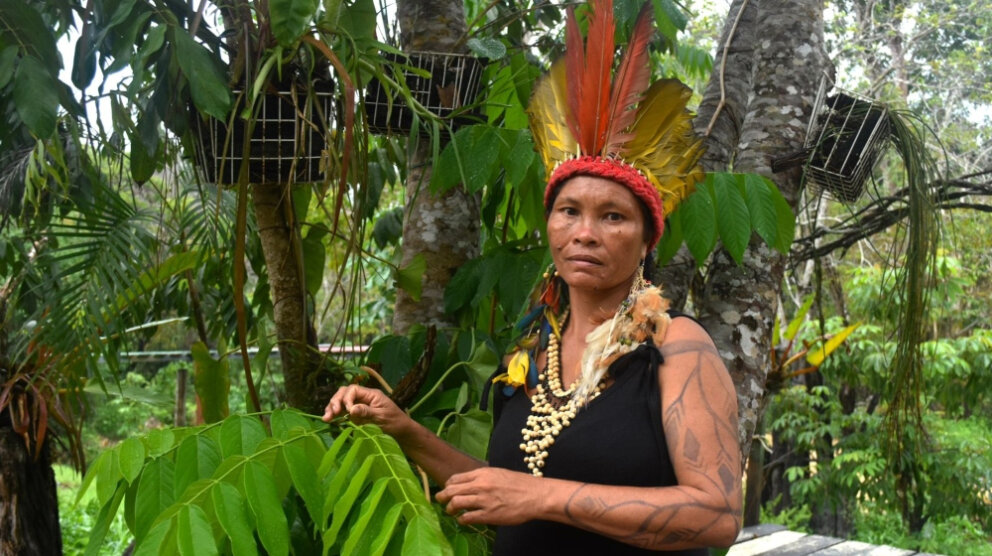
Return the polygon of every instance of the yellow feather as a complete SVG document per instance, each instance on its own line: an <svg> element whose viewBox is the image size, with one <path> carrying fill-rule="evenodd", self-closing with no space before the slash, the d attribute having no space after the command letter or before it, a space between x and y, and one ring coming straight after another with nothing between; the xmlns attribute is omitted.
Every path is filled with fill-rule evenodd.
<svg viewBox="0 0 992 556"><path fill-rule="evenodd" d="M564 60L561 60L553 64L548 74L541 79L535 87L527 112L530 118L530 124L536 149L541 154L548 176L556 165L574 156L577 151L577 142L567 125L570 112L566 94L567 86Z"/></svg>
<svg viewBox="0 0 992 556"><path fill-rule="evenodd" d="M654 83L648 90L638 107L638 116L630 130L634 138L625 146L624 160L646 174L659 191L663 199L666 216L672 212L681 201L691 193L695 184L703 178L703 171L697 163L703 152L702 141L694 135L692 127L692 113L685 108L692 93L690 89L676 79L665 79Z"/></svg>

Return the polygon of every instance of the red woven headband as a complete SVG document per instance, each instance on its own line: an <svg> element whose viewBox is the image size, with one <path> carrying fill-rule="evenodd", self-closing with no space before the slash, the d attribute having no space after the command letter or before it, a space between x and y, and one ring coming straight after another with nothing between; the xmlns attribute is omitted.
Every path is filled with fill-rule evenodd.
<svg viewBox="0 0 992 556"><path fill-rule="evenodd" d="M544 197L545 209L551 210L550 204L559 187L570 178L583 175L604 178L625 186L646 206L651 216L653 225L653 233L649 246L650 251L654 249L664 230L664 218L663 203L658 191L644 175L632 166L617 159L594 156L580 156L582 157L566 160L555 168L548 182Z"/></svg>

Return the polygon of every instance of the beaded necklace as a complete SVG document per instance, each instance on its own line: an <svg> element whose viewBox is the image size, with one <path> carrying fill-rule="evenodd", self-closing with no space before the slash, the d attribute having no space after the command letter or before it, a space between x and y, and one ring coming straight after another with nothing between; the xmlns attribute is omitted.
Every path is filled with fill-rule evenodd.
<svg viewBox="0 0 992 556"><path fill-rule="evenodd" d="M521 431L523 442L519 445L524 454L524 460L533 475L541 478L548 454L548 450L554 443L556 438L564 428L569 426L575 417L579 404L573 395L577 381L566 390L562 389L560 373L560 337L552 331L548 339L546 372L539 375L539 382L531 399L532 407L525 426ZM605 374L584 403L588 403L600 395L605 387ZM561 318L564 323L567 319L567 313Z"/></svg>

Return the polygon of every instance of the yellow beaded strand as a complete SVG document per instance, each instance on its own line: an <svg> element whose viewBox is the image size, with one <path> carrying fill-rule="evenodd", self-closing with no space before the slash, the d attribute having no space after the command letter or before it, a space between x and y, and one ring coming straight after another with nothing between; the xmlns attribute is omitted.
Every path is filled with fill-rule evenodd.
<svg viewBox="0 0 992 556"><path fill-rule="evenodd" d="M546 374L540 374L538 384L531 399L532 407L525 426L521 431L523 442L519 445L524 454L524 460L532 474L538 477L542 476L549 449L564 428L568 427L574 419L580 404L572 397L577 381L570 386L568 390L562 390L560 374L560 340L556 334L551 333L548 341ZM588 403L602 392L605 383L601 381L585 402ZM548 390L558 399L568 398L566 402L558 407L551 403ZM567 311L562 320L567 320ZM547 389L544 385L547 377Z"/></svg>

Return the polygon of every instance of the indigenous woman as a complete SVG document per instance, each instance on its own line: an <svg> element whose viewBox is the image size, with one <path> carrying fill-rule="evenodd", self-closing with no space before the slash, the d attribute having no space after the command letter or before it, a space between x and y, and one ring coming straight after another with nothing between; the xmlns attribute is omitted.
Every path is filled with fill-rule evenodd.
<svg viewBox="0 0 992 556"><path fill-rule="evenodd" d="M700 143L693 136L685 103L691 92L675 79L650 83L646 46L651 32L648 3L638 20L612 83L614 25L611 0L593 0L587 41L584 46L573 12L567 14L567 54L536 87L529 109L534 140L550 175L545 195L547 234L553 265L537 289L536 301L506 372L496 378L496 420L487 464L461 453L412 420L380 391L353 385L342 388L329 400L325 420L347 412L357 423L375 423L398 441L405 453L444 487L435 497L460 523L497 525L495 554L638 554L661 550L706 555L706 547L731 545L740 529L741 493L736 394L728 374L708 334L693 319L670 312L660 290L644 280L645 263L663 232L664 219L699 177Z"/></svg>

